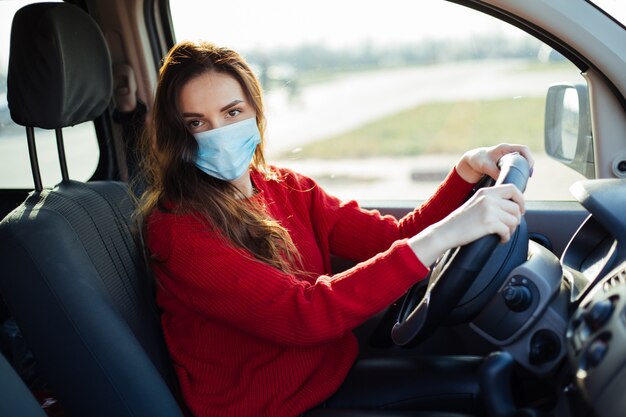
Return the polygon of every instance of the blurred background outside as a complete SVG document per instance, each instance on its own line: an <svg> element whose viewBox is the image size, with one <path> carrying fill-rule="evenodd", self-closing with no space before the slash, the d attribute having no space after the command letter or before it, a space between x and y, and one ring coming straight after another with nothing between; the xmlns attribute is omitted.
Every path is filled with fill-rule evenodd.
<svg viewBox="0 0 626 417"><path fill-rule="evenodd" d="M356 0L302 2L241 0L235 3L172 0L170 5L177 39L203 39L237 50L250 62L262 83L265 93L267 125L266 140L267 160L272 164L289 167L315 178L328 191L344 199L370 201L426 199L466 149L506 142L528 144L538 159L526 196L535 200L572 200L568 187L582 176L546 156L543 147L545 94L552 83L585 83L577 68L543 43L506 23L467 8L441 0L392 0L388 1ZM6 106L6 56L0 60L0 188L32 187L23 129L12 125ZM67 146L71 175L87 179L95 169L98 155L93 142ZM40 134L38 146L43 147L42 172L60 181L53 135ZM24 1L0 1L1 16L13 15L9 6L19 8ZM4 51L8 50L8 24L0 28L0 42ZM68 130L66 140L72 141L72 130L92 129L89 125ZM25 171L24 180L14 177L19 168ZM24 148L24 159L13 156ZM13 176L7 181L5 171Z"/></svg>
<svg viewBox="0 0 626 417"><path fill-rule="evenodd" d="M549 85L560 82L585 83L579 70L540 41L504 22L462 6L441 0L392 0L388 1L356 0L302 2L241 0L237 5L176 0L171 5L177 39L203 39L238 50L253 65L264 87L267 111L267 160L277 165L290 167L313 177L329 191L340 197L360 200L410 200L427 198L462 154L472 148L506 142L528 144L537 157L537 165L526 195L531 200L572 200L568 186L583 177L546 156L543 147L545 96Z"/></svg>

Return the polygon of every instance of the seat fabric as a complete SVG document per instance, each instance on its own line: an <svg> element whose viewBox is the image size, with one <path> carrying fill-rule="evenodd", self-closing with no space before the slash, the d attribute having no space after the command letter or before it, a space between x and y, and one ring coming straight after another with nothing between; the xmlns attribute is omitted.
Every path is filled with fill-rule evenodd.
<svg viewBox="0 0 626 417"><path fill-rule="evenodd" d="M177 416L180 411L167 383L173 380L169 359L162 338L158 316L153 296L153 284L147 272L140 247L133 237L129 220L133 206L125 184L109 182L78 183L70 182L51 190L31 193L27 200L0 223L0 251L2 255L0 289L37 360L63 405L72 415L107 416L143 415L158 416Z"/></svg>
<svg viewBox="0 0 626 417"><path fill-rule="evenodd" d="M26 386L4 357L0 354L0 415L10 417L10 416L31 417L46 417L46 413L41 408Z"/></svg>

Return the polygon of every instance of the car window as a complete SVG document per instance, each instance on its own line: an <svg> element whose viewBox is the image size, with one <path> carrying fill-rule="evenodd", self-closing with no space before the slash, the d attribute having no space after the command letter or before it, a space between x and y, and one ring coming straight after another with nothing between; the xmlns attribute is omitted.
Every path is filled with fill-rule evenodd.
<svg viewBox="0 0 626 417"><path fill-rule="evenodd" d="M177 0L170 3L176 39L201 39L231 47L243 54L255 69L264 87L267 111L267 160L312 176L330 192L342 198L368 200L410 200L427 198L466 149L506 142L527 144L535 153L537 164L526 194L529 200L572 200L568 187L583 176L551 159L543 152L545 97L549 86L554 83L585 83L578 68L543 43L511 25L465 7L439 0L418 1L324 0L295 4L285 0L241 0L235 5L221 2L199 3L189 0Z"/></svg>
<svg viewBox="0 0 626 417"><path fill-rule="evenodd" d="M33 188L33 181L29 158L25 128L14 123L11 118L7 100L7 76L9 53L11 21L15 12L25 5L35 1L2 0L0 4L0 189ZM65 148L69 174L72 179L83 180L89 179L95 171L99 158L99 149L93 123L89 122L63 129ZM61 174L56 144L55 132L50 130L35 129L36 144L43 185L48 188L61 181Z"/></svg>

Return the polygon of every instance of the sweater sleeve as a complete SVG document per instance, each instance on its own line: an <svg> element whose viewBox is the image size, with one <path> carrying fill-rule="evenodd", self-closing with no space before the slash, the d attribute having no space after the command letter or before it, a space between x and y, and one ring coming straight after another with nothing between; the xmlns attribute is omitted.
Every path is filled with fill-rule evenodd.
<svg viewBox="0 0 626 417"><path fill-rule="evenodd" d="M313 188L312 205L311 209L313 220L321 230L325 230L328 235L331 253L344 258L359 262L386 250L394 241L412 237L427 227L443 219L462 204L466 199L474 185L463 180L453 168L430 198L414 210L399 220L389 215L382 215L376 210L367 210L360 208L355 201L342 202L326 193L321 187Z"/></svg>
<svg viewBox="0 0 626 417"><path fill-rule="evenodd" d="M397 299L412 285L427 274L428 270L417 259L405 241L397 241L387 251L340 274L332 276L321 276L311 283L280 271L251 257L247 251L232 246L216 233L202 228L198 224L176 225L160 222L148 231L149 243L153 241L153 256L159 261L152 264L163 288L190 308L212 320L217 320L261 338L288 345L313 345L342 336Z"/></svg>

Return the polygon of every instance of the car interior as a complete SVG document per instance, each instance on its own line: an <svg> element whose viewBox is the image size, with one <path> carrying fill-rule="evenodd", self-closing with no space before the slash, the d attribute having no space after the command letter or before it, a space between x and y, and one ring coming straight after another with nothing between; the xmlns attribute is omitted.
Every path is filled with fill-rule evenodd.
<svg viewBox="0 0 626 417"><path fill-rule="evenodd" d="M84 2L42 2L24 6L14 16L11 30L7 95L12 119L24 128L23 141L28 147L34 186L26 195L19 191L3 192L0 231L0 292L5 316L14 319L52 395L67 416L188 416L160 328L159 312L154 301L155 285L145 259L140 232L132 216L139 184L130 184L138 159L134 146L140 131L143 104L135 102L133 76L118 61L117 40L102 32L101 23L114 18L96 1L88 8ZM414 397L420 411L327 409L312 410L307 416L322 417L396 416L445 417L619 416L626 405L620 390L626 380L625 329L626 254L621 243L626 239L626 221L620 217L625 184L621 178L581 181L571 190L577 202L558 211L536 206L529 210L510 242L501 246L492 238L448 253L435 265L429 282L414 287L405 297L354 331L362 343L360 364L364 384L370 384L393 372L384 357L421 357L410 362L421 389ZM92 120L100 137L110 138L101 148L100 163L91 181L72 179L72 166L67 163L64 129ZM4 416L45 416L47 411L4 351L0 356L0 413ZM44 187L38 160L36 129L54 130L62 181L53 187ZM521 157L503 162L501 181L513 183L523 190L530 174ZM154 53L168 48L156 38L142 45ZM167 2L145 2L160 12L168 20ZM401 217L406 209L387 206L380 211ZM552 89L552 104L563 100L564 93ZM155 29L172 42L168 25ZM140 76L153 80L157 76L144 67ZM340 259L334 260L337 271L351 265ZM128 99L132 115L122 111ZM145 65L130 57L136 69ZM558 229L546 237L542 230ZM460 277L461 282L445 278Z"/></svg>
<svg viewBox="0 0 626 417"><path fill-rule="evenodd" d="M84 183L70 180L64 162L62 128L92 119L100 114L110 101L112 76L105 40L94 21L80 9L66 4L43 3L27 6L18 12L13 20L10 72L9 84L12 115L17 122L27 127L32 156L33 171L37 172L37 156L33 138L34 127L55 129L64 180L54 189L43 189L40 181L35 180L35 191L3 221L0 234L1 248L7 256L3 262L3 276L13 277L2 284L2 294L22 331L45 374L49 376L60 401L71 415L130 415L173 416L182 414L175 395L176 389L172 371L159 329L158 315L153 299L153 290L140 245L133 233L131 216L133 201L127 186L119 182L96 181ZM35 77L40 67L54 68L47 77ZM334 415L332 411L319 411L315 415ZM476 394L476 388L469 385L468 394ZM39 22L38 30L32 30L32 21ZM440 416L434 411L423 415ZM34 56L29 51L42 51ZM458 415L443 412L442 416Z"/></svg>

